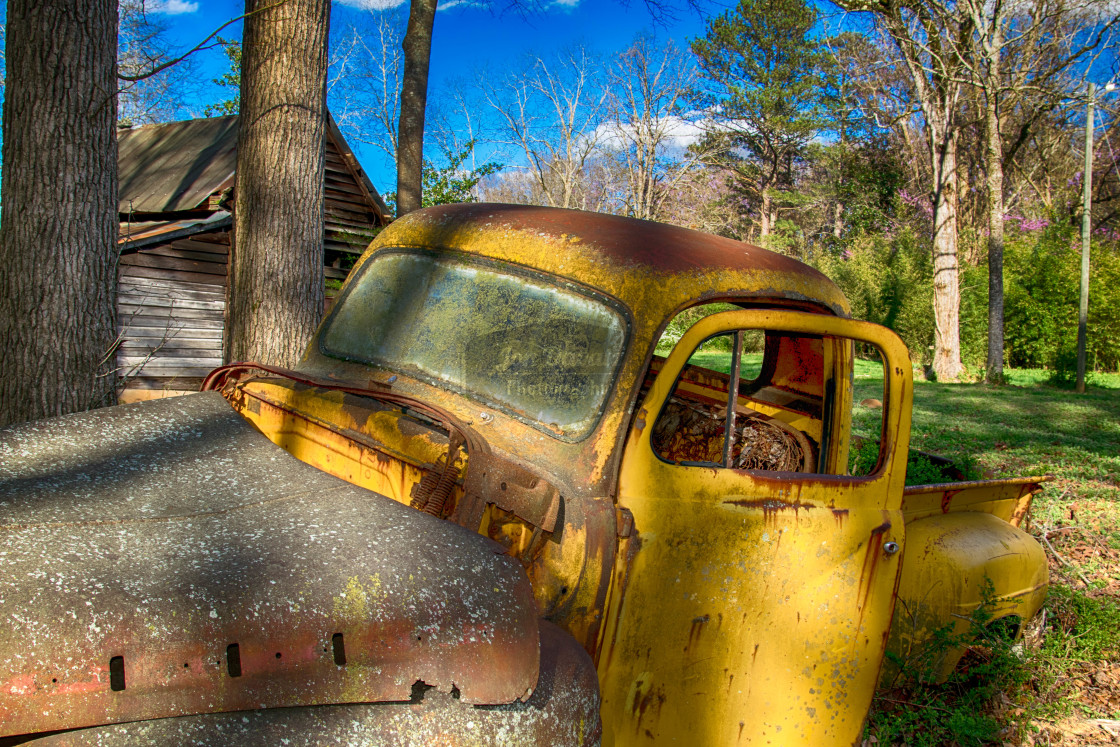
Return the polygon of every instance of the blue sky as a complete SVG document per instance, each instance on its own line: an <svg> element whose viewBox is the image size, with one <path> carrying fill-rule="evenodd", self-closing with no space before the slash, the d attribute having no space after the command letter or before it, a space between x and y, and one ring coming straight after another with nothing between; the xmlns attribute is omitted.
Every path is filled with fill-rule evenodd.
<svg viewBox="0 0 1120 747"><path fill-rule="evenodd" d="M655 29L659 37L670 38L685 47L688 39L704 33L704 20L679 2L672 20L657 27L642 0L630 0L629 5L611 0L561 0L524 13L494 10L472 0L441 0L442 9L437 12L430 76L430 91L438 91L442 84L484 67L492 71L501 71L520 64L529 51L544 53L578 42L603 53L621 50L642 30ZM173 41L184 50L196 44L224 22L243 13L243 3L232 0L157 0L156 8L171 27ZM332 25L340 27L356 14L381 8L391 10L404 4L396 0L335 0L332 7ZM395 176L374 153L356 148L360 160L380 190L387 191L395 188ZM228 62L218 49L197 54L196 64L201 77L210 80L228 71ZM241 26L239 22L221 32L225 38L240 38ZM229 97L215 87L211 89L213 100ZM712 4L709 8L717 13L721 6Z"/></svg>

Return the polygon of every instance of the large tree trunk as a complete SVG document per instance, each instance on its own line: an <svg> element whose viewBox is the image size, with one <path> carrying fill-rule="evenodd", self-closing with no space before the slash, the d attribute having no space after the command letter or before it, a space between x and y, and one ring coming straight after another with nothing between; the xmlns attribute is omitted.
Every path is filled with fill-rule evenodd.
<svg viewBox="0 0 1120 747"><path fill-rule="evenodd" d="M933 247L935 346L932 368L939 381L955 381L964 370L960 359L959 311L960 297L957 245L957 138L955 132L934 131L931 127L931 136L934 147L934 228Z"/></svg>
<svg viewBox="0 0 1120 747"><path fill-rule="evenodd" d="M398 133L397 180L397 217L422 207L423 146L429 65L437 0L411 0L410 15L403 44L404 64Z"/></svg>
<svg viewBox="0 0 1120 747"><path fill-rule="evenodd" d="M2 219L0 223L0 419L0 426L87 409L112 402L115 387L114 360L118 212L117 205L116 83L117 5L114 0L9 0L7 11L6 64L3 123Z"/></svg>
<svg viewBox="0 0 1120 747"><path fill-rule="evenodd" d="M323 308L323 228L325 97L330 0L290 0L271 9L250 15L245 19L240 96L240 117L234 211L234 240L231 248L226 360L250 360L284 366L296 363L320 321ZM246 12L271 4L269 0L247 0Z"/></svg>
<svg viewBox="0 0 1120 747"><path fill-rule="evenodd" d="M988 344L986 370L986 382L991 383L1002 383L1004 362L1004 308L1003 253L1004 247L1003 148L999 122L998 93L1000 83L999 54L1000 39L997 34L989 66L989 81L986 93L986 133L987 139L986 156L987 184L989 215L988 266Z"/></svg>
<svg viewBox="0 0 1120 747"><path fill-rule="evenodd" d="M773 200L767 188L763 188L761 192L760 221L759 234L760 244L763 244L765 239L771 234L773 223Z"/></svg>

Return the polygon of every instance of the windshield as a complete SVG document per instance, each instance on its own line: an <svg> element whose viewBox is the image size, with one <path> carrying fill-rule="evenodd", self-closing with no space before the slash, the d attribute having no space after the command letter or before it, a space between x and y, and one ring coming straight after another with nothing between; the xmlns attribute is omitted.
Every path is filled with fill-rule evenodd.
<svg viewBox="0 0 1120 747"><path fill-rule="evenodd" d="M439 381L477 397L546 430L573 440L585 436L597 422L624 348L627 326L625 318L604 299L538 275L446 254L394 251L380 253L362 266L333 313L319 343L325 355L370 363Z"/></svg>

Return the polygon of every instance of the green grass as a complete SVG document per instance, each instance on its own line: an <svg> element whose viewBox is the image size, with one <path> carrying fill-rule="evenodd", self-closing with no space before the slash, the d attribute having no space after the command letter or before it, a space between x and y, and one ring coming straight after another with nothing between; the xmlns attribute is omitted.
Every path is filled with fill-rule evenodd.
<svg viewBox="0 0 1120 747"><path fill-rule="evenodd" d="M722 350L705 350L701 349L693 354L688 363L729 375L731 364L731 352ZM874 361L856 360L854 375L856 380L882 380L882 364ZM742 356L741 367L741 375L745 378L754 379L761 369L762 353L747 353Z"/></svg>
<svg viewBox="0 0 1120 747"><path fill-rule="evenodd" d="M905 694L880 694L868 726L880 744L1029 744L1031 731L1059 740L1069 719L1118 718L1111 700L1100 696L1100 687L1078 687L1076 677L1091 681L1120 657L1120 391L1120 374L1095 374L1085 395L1047 384L1048 371L1010 370L1007 385L915 383L911 448L951 457L990 479L1052 474L1054 480L1036 500L1027 529L1037 536L1045 534L1051 545L1051 593L1036 644L1010 659L1002 654L994 668L969 669L969 676L941 686L920 686ZM880 396L877 381L856 381L855 401ZM880 411L856 406L856 428L880 418Z"/></svg>
<svg viewBox="0 0 1120 747"><path fill-rule="evenodd" d="M1013 369L1007 368L1004 373L1007 384L1014 386L1025 387L1048 383L1052 375L1051 371L1040 369ZM1086 377L1088 386L1093 388L1108 389L1120 389L1120 373L1088 372Z"/></svg>

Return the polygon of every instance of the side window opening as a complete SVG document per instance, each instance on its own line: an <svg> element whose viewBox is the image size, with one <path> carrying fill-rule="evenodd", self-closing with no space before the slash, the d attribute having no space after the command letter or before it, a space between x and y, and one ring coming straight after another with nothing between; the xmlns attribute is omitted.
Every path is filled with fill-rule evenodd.
<svg viewBox="0 0 1120 747"><path fill-rule="evenodd" d="M683 466L702 466L750 470L863 476L878 470L883 396L882 360L877 349L842 338L767 330L735 330L706 339L691 355L653 426L650 443L660 459ZM878 397L866 396L877 385ZM849 440L854 425L859 432ZM861 398L853 402L853 391ZM853 378L860 385L853 390Z"/></svg>

